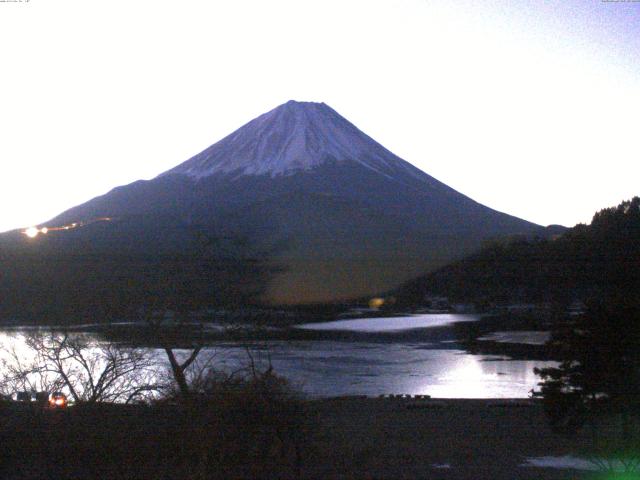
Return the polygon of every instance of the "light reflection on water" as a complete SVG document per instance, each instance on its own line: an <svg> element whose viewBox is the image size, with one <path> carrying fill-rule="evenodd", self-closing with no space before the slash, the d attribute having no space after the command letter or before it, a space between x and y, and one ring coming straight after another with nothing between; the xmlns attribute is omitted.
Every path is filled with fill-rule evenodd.
<svg viewBox="0 0 640 480"><path fill-rule="evenodd" d="M338 342L300 342L287 345L271 345L270 355L274 370L283 374L309 394L313 396L352 395L373 395L397 393L416 394L426 394L441 398L524 398L539 380L533 372L533 368L551 365L556 362L507 360L503 357L472 355L459 350L443 349L427 349L405 343L378 343L374 344Z"/></svg>
<svg viewBox="0 0 640 480"><path fill-rule="evenodd" d="M441 398L524 398L539 380L532 369L557 364L553 362L509 360L504 357L474 355L458 350L420 343L401 342L383 343L321 341L269 341L254 345L252 356L258 367L266 369L270 361L276 373L288 378L293 385L312 397L347 395L412 394L425 394ZM214 364L224 371L231 372L247 366L249 360L245 346L228 342L216 342L201 352L202 361L215 354ZM30 353L24 346L24 338L20 332L0 332L0 343L5 349L13 344L21 357L26 358ZM160 368L167 368L167 361L163 351L159 349L150 351L158 359ZM187 355L188 351L177 351L179 355Z"/></svg>
<svg viewBox="0 0 640 480"><path fill-rule="evenodd" d="M366 318L315 323L310 323L297 325L296 328L311 330L325 331L328 330L361 332L370 333L391 332L422 328L430 328L448 326L460 321L474 321L480 318L478 315L466 314L418 314L408 316L394 317Z"/></svg>

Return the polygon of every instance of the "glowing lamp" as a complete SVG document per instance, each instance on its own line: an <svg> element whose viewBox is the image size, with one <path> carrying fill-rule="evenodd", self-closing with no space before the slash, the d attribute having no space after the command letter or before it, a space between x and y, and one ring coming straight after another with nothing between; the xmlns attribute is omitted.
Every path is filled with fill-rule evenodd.
<svg viewBox="0 0 640 480"><path fill-rule="evenodd" d="M55 392L51 397L49 401L51 407L54 408L65 408L67 405L67 399L65 394L59 392Z"/></svg>
<svg viewBox="0 0 640 480"><path fill-rule="evenodd" d="M379 308L384 305L385 301L383 298L375 297L370 299L368 304L370 308Z"/></svg>

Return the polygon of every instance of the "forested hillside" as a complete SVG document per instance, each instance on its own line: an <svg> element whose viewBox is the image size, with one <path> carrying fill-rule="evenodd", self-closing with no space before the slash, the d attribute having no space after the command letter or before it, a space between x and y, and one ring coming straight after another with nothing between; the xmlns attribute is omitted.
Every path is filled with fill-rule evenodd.
<svg viewBox="0 0 640 480"><path fill-rule="evenodd" d="M579 224L562 234L549 239L536 239L513 238L491 242L477 253L428 275L408 283L399 290L398 297L403 304L420 304L426 295L448 296L451 301L473 302L480 305L507 302L528 302L551 301L568 302L587 299L610 293L634 294L640 291L640 197L635 197L614 207L603 209L595 214L590 225Z"/></svg>

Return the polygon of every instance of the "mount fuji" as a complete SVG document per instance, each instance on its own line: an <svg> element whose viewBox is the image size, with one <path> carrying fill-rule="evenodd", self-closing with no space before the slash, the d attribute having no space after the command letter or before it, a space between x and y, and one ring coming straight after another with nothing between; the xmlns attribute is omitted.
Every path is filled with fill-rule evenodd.
<svg viewBox="0 0 640 480"><path fill-rule="evenodd" d="M290 101L254 119L194 157L148 181L139 181L120 187L65 212L45 224L48 228L74 224L82 227L21 240L59 251L106 251L129 255L178 254L193 244L193 229L198 229L215 238L244 238L256 251L270 252L268 261L279 268L264 290L261 300L279 305L335 301L383 292L474 251L487 239L513 234L542 235L543 227L483 206L442 183L390 152L325 104Z"/></svg>

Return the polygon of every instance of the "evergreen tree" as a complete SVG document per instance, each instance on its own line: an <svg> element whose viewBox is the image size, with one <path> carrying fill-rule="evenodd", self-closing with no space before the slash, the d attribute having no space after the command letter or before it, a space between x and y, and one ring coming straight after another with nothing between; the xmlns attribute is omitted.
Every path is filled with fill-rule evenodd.
<svg viewBox="0 0 640 480"><path fill-rule="evenodd" d="M556 430L573 433L586 424L591 427L594 442L602 457L619 459L627 463L628 468L636 468L640 462L640 421L640 303L635 296L618 294L590 302L586 312L574 321L553 333L551 342L561 347L562 359L558 367L536 369L536 373L542 377L541 388L546 410L552 425Z"/></svg>

